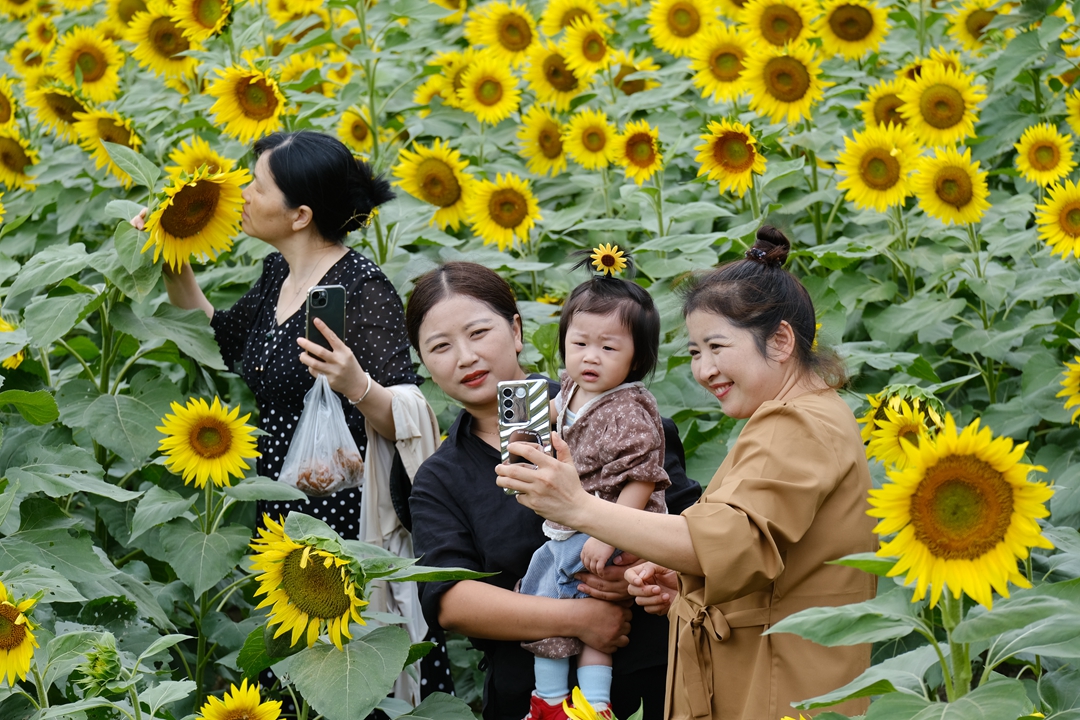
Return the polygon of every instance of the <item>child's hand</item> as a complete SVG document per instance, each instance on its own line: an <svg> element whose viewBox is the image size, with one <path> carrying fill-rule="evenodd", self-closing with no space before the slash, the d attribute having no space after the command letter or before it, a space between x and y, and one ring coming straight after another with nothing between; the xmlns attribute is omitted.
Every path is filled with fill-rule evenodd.
<svg viewBox="0 0 1080 720"><path fill-rule="evenodd" d="M581 554L581 559L586 568L593 574L601 575L608 561L615 552L615 548L611 545L602 542L594 538L590 537L584 544Z"/></svg>

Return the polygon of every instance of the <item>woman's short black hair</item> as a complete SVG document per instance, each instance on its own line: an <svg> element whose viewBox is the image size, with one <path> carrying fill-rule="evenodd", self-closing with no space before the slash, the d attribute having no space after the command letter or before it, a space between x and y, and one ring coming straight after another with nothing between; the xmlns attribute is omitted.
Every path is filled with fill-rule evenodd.
<svg viewBox="0 0 1080 720"><path fill-rule="evenodd" d="M604 315L615 312L624 326L629 330L634 343L634 354L630 370L625 382L635 382L643 379L653 372L658 362L660 326L659 313L649 293L636 283L618 278L606 277L595 277L575 287L566 301L561 312L559 327L559 350L564 363L566 355L566 337L570 322L576 313L589 313Z"/></svg>
<svg viewBox="0 0 1080 720"><path fill-rule="evenodd" d="M289 207L296 208L305 205L311 209L315 226L325 240L341 243L348 233L365 225L376 207L392 199L394 195L388 182L375 174L367 163L355 157L343 143L330 136L306 130L287 133L277 132L255 141L254 150L256 159L267 153L269 168L275 182L282 192Z"/></svg>

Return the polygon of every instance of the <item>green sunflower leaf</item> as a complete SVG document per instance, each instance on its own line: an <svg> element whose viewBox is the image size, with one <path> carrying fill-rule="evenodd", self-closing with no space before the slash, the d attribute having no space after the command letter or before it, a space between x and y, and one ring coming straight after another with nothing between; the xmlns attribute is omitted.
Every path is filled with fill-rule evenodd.
<svg viewBox="0 0 1080 720"><path fill-rule="evenodd" d="M871 600L838 607L813 607L794 614L773 625L762 634L792 633L826 646L851 645L901 638L906 636L923 626L919 614L926 602L911 603L911 590L897 587Z"/></svg>
<svg viewBox="0 0 1080 720"><path fill-rule="evenodd" d="M0 393L0 404L11 404L26 421L34 425L46 425L56 420L60 416L56 401L50 393L44 390L30 392L22 390L7 390Z"/></svg>
<svg viewBox="0 0 1080 720"><path fill-rule="evenodd" d="M419 720L472 720L476 717L472 710L465 702L458 698L444 693L436 692L429 696L417 707L404 715L398 717L403 718L413 718Z"/></svg>
<svg viewBox="0 0 1080 720"><path fill-rule="evenodd" d="M224 578L239 564L247 549L252 534L248 528L237 525L230 525L209 534L204 533L187 520L177 520L161 527L160 536L168 561L180 579L198 595L211 588Z"/></svg>
<svg viewBox="0 0 1080 720"><path fill-rule="evenodd" d="M152 190L161 174L161 170L157 165L137 152L123 145L101 141L113 162L133 178L136 183Z"/></svg>
<svg viewBox="0 0 1080 720"><path fill-rule="evenodd" d="M109 318L116 328L142 341L173 340L185 353L204 365L219 370L226 370L208 318L201 310L184 310L162 303L150 317L138 317L128 305L117 305Z"/></svg>

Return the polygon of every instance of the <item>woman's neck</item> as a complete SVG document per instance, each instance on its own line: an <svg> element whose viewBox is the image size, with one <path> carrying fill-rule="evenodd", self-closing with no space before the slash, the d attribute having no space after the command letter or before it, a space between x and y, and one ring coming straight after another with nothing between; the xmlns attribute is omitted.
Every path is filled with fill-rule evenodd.
<svg viewBox="0 0 1080 720"><path fill-rule="evenodd" d="M298 233L275 243L275 247L283 256L290 269L290 277L296 281L300 281L312 274L315 269L326 262L332 257L334 263L347 253L348 249L343 244L328 242L317 234L303 233Z"/></svg>

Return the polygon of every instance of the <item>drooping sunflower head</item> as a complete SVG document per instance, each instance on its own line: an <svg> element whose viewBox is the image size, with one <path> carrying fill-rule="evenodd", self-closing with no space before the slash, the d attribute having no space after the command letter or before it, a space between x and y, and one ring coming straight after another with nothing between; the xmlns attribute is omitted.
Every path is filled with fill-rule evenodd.
<svg viewBox="0 0 1080 720"><path fill-rule="evenodd" d="M16 678L24 681L29 670L34 650L39 646L32 632L36 627L29 615L30 611L37 601L37 597L16 600L0 582L0 677L6 676L8 686L13 688Z"/></svg>
<svg viewBox="0 0 1080 720"><path fill-rule="evenodd" d="M969 148L965 148L962 155L953 147L936 150L933 156L922 158L912 181L912 186L923 211L947 224L965 224L977 222L990 206L986 171L979 171L979 161L971 161Z"/></svg>
<svg viewBox="0 0 1080 720"><path fill-rule="evenodd" d="M221 33L229 22L232 9L232 0L173 0L173 16L186 37L192 42L200 43Z"/></svg>
<svg viewBox="0 0 1080 720"><path fill-rule="evenodd" d="M624 168L627 177L640 186L661 168L663 161L658 134L658 128L650 126L646 120L627 122L622 134L615 139L615 162Z"/></svg>
<svg viewBox="0 0 1080 720"><path fill-rule="evenodd" d="M252 571L262 573L256 577L259 587L255 596L266 595L257 608L272 607L267 623L268 627L278 625L274 638L290 632L290 647L304 639L309 648L313 645L324 630L336 647L342 649L342 636L352 639L348 626L354 621L362 625L366 624L359 611L369 603L362 599L363 588L357 585L348 560L311 545L298 543L285 533L283 520L276 522L268 515L263 515L263 526L258 528L259 537L250 544L256 553L252 558Z"/></svg>
<svg viewBox="0 0 1080 720"><path fill-rule="evenodd" d="M587 169L596 170L610 165L615 159L616 147L615 138L617 132L603 111L592 109L584 109L574 114L564 128L563 140L565 148L571 158Z"/></svg>
<svg viewBox="0 0 1080 720"><path fill-rule="evenodd" d="M1049 186L1045 203L1036 206L1036 220L1040 237L1049 244L1053 255L1061 255L1064 260L1073 254L1080 259L1080 188L1067 179L1063 183Z"/></svg>
<svg viewBox="0 0 1080 720"><path fill-rule="evenodd" d="M994 438L989 428L980 428L978 418L958 433L953 417L946 414L944 427L935 438L921 440L918 448L910 451L907 467L888 472L890 482L870 492L871 515L880 519L874 531L883 537L892 536L878 551L879 556L899 558L888 576L906 574L905 583L917 582L913 600L920 601L930 589L930 604L934 607L945 589L958 599L963 593L990 609L993 590L1008 598L1009 583L1030 588L1030 582L1018 571L1017 561L1027 557L1031 547L1051 548L1037 521L1050 515L1045 505L1053 493L1045 483L1028 481L1030 471L1046 469L1021 463L1027 443L1014 446L1011 438Z"/></svg>
<svg viewBox="0 0 1080 720"><path fill-rule="evenodd" d="M753 44L751 39L745 31L722 24L716 24L703 32L690 53L691 62L690 69L695 72L693 82L701 91L703 97L707 98L711 95L714 101L734 101L747 90L744 76L745 62Z"/></svg>
<svg viewBox="0 0 1080 720"><path fill-rule="evenodd" d="M75 130L76 114L89 112L90 106L80 98L76 92L60 85L47 83L41 88L34 90L27 89L26 96L28 106L34 108L36 120L64 141L74 142L79 138Z"/></svg>
<svg viewBox="0 0 1080 720"><path fill-rule="evenodd" d="M578 77L590 78L610 65L613 52L607 41L607 37L611 31L602 21L581 18L574 21L566 31L561 47L564 51L567 63Z"/></svg>
<svg viewBox="0 0 1080 720"><path fill-rule="evenodd" d="M1014 146L1017 152L1016 164L1024 178L1030 182L1043 186L1049 185L1069 175L1076 166L1072 153L1072 139L1047 122L1027 128L1021 137L1020 142Z"/></svg>
<svg viewBox="0 0 1080 720"><path fill-rule="evenodd" d="M19 135L15 126L0 129L0 182L9 189L25 188L30 189L34 188L31 177L28 172L31 168L39 162L38 152L30 146L29 142Z"/></svg>
<svg viewBox="0 0 1080 720"><path fill-rule="evenodd" d="M57 30L51 19L45 15L38 15L30 20L26 26L26 36L29 41L42 52L49 52L55 44L57 37Z"/></svg>
<svg viewBox="0 0 1080 720"><path fill-rule="evenodd" d="M166 457L166 468L182 476L186 485L193 480L196 488L204 487L208 479L218 487L231 485L230 476L243 477L243 471L250 468L244 460L259 457L252 434L254 428L245 424L251 413L239 418L240 407L231 410L216 397L211 405L201 398L191 398L184 407L175 401L170 405L174 414L167 414L156 429L166 436L160 442L159 449Z"/></svg>
<svg viewBox="0 0 1080 720"><path fill-rule="evenodd" d="M884 40L888 30L887 11L870 0L827 0L824 6L823 15L814 23L814 29L822 41L823 51L828 55L840 55L847 60L854 60L862 57L869 52L875 52Z"/></svg>
<svg viewBox="0 0 1080 720"><path fill-rule="evenodd" d="M983 48L986 43L986 28L999 13L995 8L998 4L998 0L965 0L956 11L948 17L950 25L948 33L959 44L969 52L977 52Z"/></svg>
<svg viewBox="0 0 1080 720"><path fill-rule="evenodd" d="M867 94L867 99L856 107L862 113L865 124L869 127L874 126L885 126L890 124L901 126L906 124L899 110L903 103L899 97L901 90L908 84L906 80L898 78L893 80L884 80L871 87Z"/></svg>
<svg viewBox="0 0 1080 720"><path fill-rule="evenodd" d="M416 143L413 151L402 148L399 154L399 163L393 170L398 185L411 195L436 207L431 223L443 228L448 225L456 230L466 216L466 204L475 182L465 170L468 166L468 161L462 158L459 151L452 149L440 139L436 139L430 148Z"/></svg>
<svg viewBox="0 0 1080 720"><path fill-rule="evenodd" d="M248 684L247 678L243 678L240 688L232 684L229 691L225 692L222 699L212 696L208 697L206 702L200 710L196 720L279 720L282 701L262 701L260 694L261 686Z"/></svg>
<svg viewBox="0 0 1080 720"><path fill-rule="evenodd" d="M457 92L457 98L461 108L473 114L481 123L497 124L517 110L520 100L520 90L517 86L517 80L505 61L490 53L482 53L461 76L462 86Z"/></svg>
<svg viewBox="0 0 1080 720"><path fill-rule="evenodd" d="M739 20L754 43L767 43L773 46L783 48L787 43L797 44L809 39L813 34L811 25L816 9L806 0L750 0L743 7Z"/></svg>
<svg viewBox="0 0 1080 720"><path fill-rule="evenodd" d="M866 396L870 406L868 411L857 421L862 425L861 434L864 443L869 443L875 431L883 427L888 420L887 411L900 412L905 406L922 415L923 421L931 435L937 432L943 427L944 406L938 399L918 386L906 384L895 384L886 387L879 394Z"/></svg>
<svg viewBox="0 0 1080 720"><path fill-rule="evenodd" d="M497 175L495 182L485 180L478 183L467 203L470 224L474 232L482 238L485 244L496 243L502 252L513 246L515 236L522 244L528 241L530 231L541 218L538 203L527 181L512 173Z"/></svg>
<svg viewBox="0 0 1080 720"><path fill-rule="evenodd" d="M126 36L127 40L135 44L132 54L141 66L148 68L158 75L169 77L176 77L194 74L198 64L198 59L184 54L190 50L199 48L188 39L172 15L173 9L163 0L150 0L147 10L136 14L130 22Z"/></svg>
<svg viewBox="0 0 1080 720"><path fill-rule="evenodd" d="M100 110L91 110L84 113L75 113L74 129L80 146L91 155L97 168L105 167L109 173L118 179L125 188L131 188L134 179L116 164L109 154L104 142L116 143L137 151L143 142L136 133L133 120L125 117L114 111Z"/></svg>
<svg viewBox="0 0 1080 720"><path fill-rule="evenodd" d="M1075 423L1080 415L1080 383L1080 356L1075 356L1072 363L1066 361L1061 384L1063 389L1057 393L1056 397L1068 398L1063 408L1067 410L1078 406L1071 418L1071 422Z"/></svg>
<svg viewBox="0 0 1080 720"><path fill-rule="evenodd" d="M902 203L911 193L908 178L918 158L919 147L913 135L906 128L890 124L885 126L868 127L864 132L855 132L854 139L845 138L845 147L838 157L837 169L844 178L836 187L847 190L847 198L860 209L871 208L883 213L888 208Z"/></svg>
<svg viewBox="0 0 1080 720"><path fill-rule="evenodd" d="M615 52L612 58L612 67L616 70L611 83L627 96L640 92L658 87L661 83L648 77L639 78L630 76L640 73L653 73L661 69L650 56L644 56L636 60L634 50Z"/></svg>
<svg viewBox="0 0 1080 720"><path fill-rule="evenodd" d="M465 27L466 38L474 45L488 47L497 59L502 61L503 66L517 67L523 62L530 47L538 40L535 21L527 7L515 1L494 0L472 11Z"/></svg>
<svg viewBox="0 0 1080 720"><path fill-rule="evenodd" d="M531 48L528 54L528 63L524 75L529 87L535 94L538 102L552 104L557 111L564 111L568 109L572 99L581 93L587 85L569 66L566 52L558 46L547 41L540 41Z"/></svg>
<svg viewBox="0 0 1080 720"><path fill-rule="evenodd" d="M625 270L628 264L625 258L625 252L616 245L612 244L602 244L594 248L590 256L591 262L596 272L608 276L612 276Z"/></svg>
<svg viewBox="0 0 1080 720"><path fill-rule="evenodd" d="M695 43L702 32L718 22L712 5L699 0L652 0L651 7L648 15L649 33L657 47L677 57L683 57L689 55Z"/></svg>
<svg viewBox="0 0 1080 720"><path fill-rule="evenodd" d="M170 152L169 159L174 165L166 167L169 176L176 177L183 175L193 175L201 169L205 168L212 174L232 171L235 165L234 161L223 156L214 150L207 141L198 136L194 136L187 140L182 141L179 147Z"/></svg>
<svg viewBox="0 0 1080 720"><path fill-rule="evenodd" d="M707 133L699 137L704 143L695 147L699 152L695 160L701 164L697 176L708 174L708 179L718 181L720 192L731 191L741 198L752 185L754 174L764 174L766 166L766 159L759 151L756 138L752 135L750 127L741 123L725 120L720 122L710 122Z"/></svg>
<svg viewBox="0 0 1080 720"><path fill-rule="evenodd" d="M281 118L286 106L286 101L276 79L267 72L258 69L254 64L248 63L246 67L236 65L217 71L219 76L205 92L216 99L210 110L215 116L216 121L224 124L224 132L246 145L257 138L281 129L282 125Z"/></svg>
<svg viewBox="0 0 1080 720"><path fill-rule="evenodd" d="M823 97L823 89L826 84L820 79L821 69L813 49L808 43L790 45L780 48L770 45L757 49L748 56L744 73L751 96L750 108L760 114L769 116L773 122L786 121L793 124L810 115L811 106Z"/></svg>
<svg viewBox="0 0 1080 720"><path fill-rule="evenodd" d="M60 38L51 57L51 66L61 81L72 87L78 86L92 102L105 102L115 99L120 90L119 69L124 65L124 56L119 46L112 41L101 37L92 27L78 26ZM81 85L76 81L81 77Z"/></svg>
<svg viewBox="0 0 1080 720"><path fill-rule="evenodd" d="M14 91L15 85L14 81L5 75L0 75L0 128L10 127L14 125L16 120L16 114L17 102Z"/></svg>
<svg viewBox="0 0 1080 720"><path fill-rule="evenodd" d="M934 147L951 145L973 135L977 104L986 97L982 85L975 85L973 75L951 70L935 63L925 65L918 78L902 89L899 95L902 103L899 110L908 126L925 145Z"/></svg>
<svg viewBox="0 0 1080 720"><path fill-rule="evenodd" d="M522 119L522 124L517 133L517 137L521 144L521 155L527 159L528 169L535 174L540 175L548 174L553 176L565 170L567 165L562 139L562 127L558 120L551 112L539 105L533 105Z"/></svg>
<svg viewBox="0 0 1080 720"><path fill-rule="evenodd" d="M338 137L349 147L357 153L368 153L373 146L374 136L366 107L360 112L351 108L343 112L337 128Z"/></svg>
<svg viewBox="0 0 1080 720"><path fill-rule="evenodd" d="M593 20L603 22L607 16L602 12L599 3L595 0L551 0L546 6L540 18L540 29L546 35L553 38L577 20Z"/></svg>

